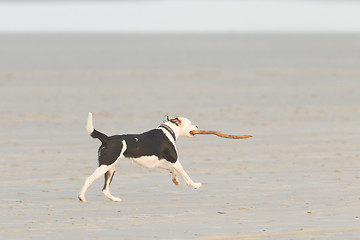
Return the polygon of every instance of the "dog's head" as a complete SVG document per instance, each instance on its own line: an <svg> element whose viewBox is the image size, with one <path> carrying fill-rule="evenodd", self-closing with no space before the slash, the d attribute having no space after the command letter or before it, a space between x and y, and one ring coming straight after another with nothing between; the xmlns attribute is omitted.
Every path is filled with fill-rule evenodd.
<svg viewBox="0 0 360 240"><path fill-rule="evenodd" d="M169 116L165 116L165 118L164 123L166 124L173 129L174 132L176 132L178 137L193 137L194 135L190 133L190 131L199 129L196 127L198 126L193 125L189 119L183 117L179 117L173 118Z"/></svg>

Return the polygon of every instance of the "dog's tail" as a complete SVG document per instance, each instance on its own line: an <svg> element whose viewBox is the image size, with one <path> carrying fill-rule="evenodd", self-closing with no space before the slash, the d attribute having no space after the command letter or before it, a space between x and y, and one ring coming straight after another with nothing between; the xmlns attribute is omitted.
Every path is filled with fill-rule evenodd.
<svg viewBox="0 0 360 240"><path fill-rule="evenodd" d="M93 119L91 111L90 113L89 111L87 123L86 129L87 127L87 131L91 137L96 138L98 138L101 142L106 144L108 141L109 137L106 135L100 132L95 129L94 130L93 123Z"/></svg>

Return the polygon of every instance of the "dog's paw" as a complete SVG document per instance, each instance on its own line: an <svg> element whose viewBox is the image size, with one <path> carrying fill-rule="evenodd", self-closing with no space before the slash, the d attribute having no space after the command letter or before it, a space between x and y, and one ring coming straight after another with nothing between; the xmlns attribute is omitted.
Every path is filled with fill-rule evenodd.
<svg viewBox="0 0 360 240"><path fill-rule="evenodd" d="M120 202L123 200L120 198L114 197L109 199L112 201L115 202Z"/></svg>
<svg viewBox="0 0 360 240"><path fill-rule="evenodd" d="M173 183L176 185L180 185L180 182L176 176L172 178Z"/></svg>
<svg viewBox="0 0 360 240"><path fill-rule="evenodd" d="M85 197L83 194L79 194L78 197L78 199L82 202L86 202Z"/></svg>
<svg viewBox="0 0 360 240"><path fill-rule="evenodd" d="M104 189L103 192L106 197L110 200L114 202L121 202L122 200L123 199L115 197L111 194L110 194L109 190Z"/></svg>
<svg viewBox="0 0 360 240"><path fill-rule="evenodd" d="M199 189L202 185L202 183L195 183L191 186L195 189Z"/></svg>

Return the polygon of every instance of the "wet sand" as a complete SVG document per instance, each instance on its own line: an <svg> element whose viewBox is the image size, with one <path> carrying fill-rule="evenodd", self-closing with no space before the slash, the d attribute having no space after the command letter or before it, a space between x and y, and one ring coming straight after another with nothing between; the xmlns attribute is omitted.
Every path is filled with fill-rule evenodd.
<svg viewBox="0 0 360 240"><path fill-rule="evenodd" d="M360 123L360 63L358 55L360 35L0 35L0 135L0 204L1 208L0 239L278 239L357 239L360 233L360 174L359 169ZM254 138L243 140L222 139L214 136L198 136L177 141L181 161L191 178L204 184L199 190L190 189L182 180L180 186L175 186L167 172L159 169L145 169L126 159L120 161L110 191L124 200L120 203L112 203L102 195L103 178L96 181L87 192L87 203L77 201L77 195L86 177L96 168L98 141L90 138L85 129L87 111L93 111L95 127L108 134L141 132L159 126L165 114L189 117L200 129L215 130L235 134L252 134Z"/></svg>

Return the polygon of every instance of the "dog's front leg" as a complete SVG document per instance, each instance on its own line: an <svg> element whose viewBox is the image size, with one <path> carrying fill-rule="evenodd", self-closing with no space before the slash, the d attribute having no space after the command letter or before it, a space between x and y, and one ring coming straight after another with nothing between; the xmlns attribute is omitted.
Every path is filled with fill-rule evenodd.
<svg viewBox="0 0 360 240"><path fill-rule="evenodd" d="M192 181L192 180L187 173L186 173L181 164L178 159L176 162L177 163L172 164L172 165L177 172L183 177L187 184L191 186L196 189L200 188L202 185L202 183L196 183Z"/></svg>
<svg viewBox="0 0 360 240"><path fill-rule="evenodd" d="M161 162L158 166L158 168L164 169L169 171L172 177L172 180L175 185L179 185L180 183L180 182L177 177L175 173L175 169L171 166L171 167L166 165L162 163Z"/></svg>

